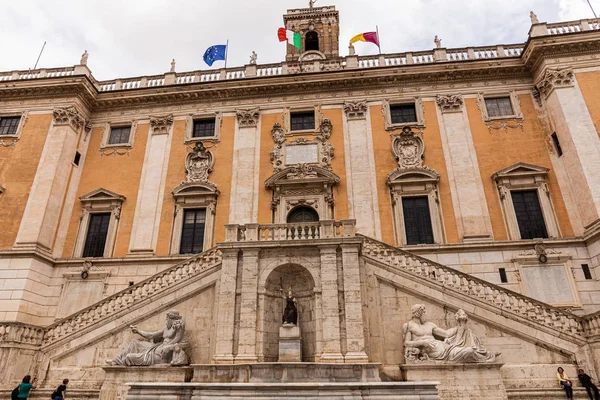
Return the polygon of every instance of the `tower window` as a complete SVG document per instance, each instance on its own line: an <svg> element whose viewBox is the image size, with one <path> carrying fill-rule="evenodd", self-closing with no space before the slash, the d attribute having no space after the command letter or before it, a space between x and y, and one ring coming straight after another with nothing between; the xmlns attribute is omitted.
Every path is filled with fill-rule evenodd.
<svg viewBox="0 0 600 400"><path fill-rule="evenodd" d="M537 190L529 190L525 191L512 191L511 193L515 212L521 236L521 239L548 238L548 235L541 208Z"/></svg>
<svg viewBox="0 0 600 400"><path fill-rule="evenodd" d="M98 213L90 215L90 219L83 253L83 257L103 257L105 248L109 225L111 217L111 213Z"/></svg>
<svg viewBox="0 0 600 400"><path fill-rule="evenodd" d="M416 108L414 104L406 104L402 105L391 105L390 108L391 120L392 124L399 124L406 123L417 122Z"/></svg>
<svg viewBox="0 0 600 400"><path fill-rule="evenodd" d="M313 50L315 51L319 51L319 40L318 33L315 31L310 31L306 33L305 44L305 51L309 51Z"/></svg>
<svg viewBox="0 0 600 400"><path fill-rule="evenodd" d="M428 244L433 244L434 242L433 232L428 198L426 195L421 197L403 197L402 202L406 234L407 244L409 245Z"/></svg>

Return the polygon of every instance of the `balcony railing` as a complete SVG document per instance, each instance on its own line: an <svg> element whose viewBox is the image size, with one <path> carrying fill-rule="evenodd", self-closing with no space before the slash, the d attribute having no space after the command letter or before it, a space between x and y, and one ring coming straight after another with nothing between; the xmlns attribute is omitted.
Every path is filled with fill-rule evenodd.
<svg viewBox="0 0 600 400"><path fill-rule="evenodd" d="M442 48L424 51L362 56L352 55L335 59L280 63L259 65L251 64L245 66L204 71L200 70L182 73L170 72L160 75L101 81L95 81L87 67L79 65L73 67L17 71L0 72L0 82L77 75L88 75L96 85L99 92L107 92L174 85L203 83L261 77L269 77L328 71L366 69L399 66L432 64L443 62L457 62L506 58L520 58L525 44L514 44L446 49ZM548 24L544 23L533 25L529 37L570 34L588 31L600 30L600 19L586 19L582 20Z"/></svg>
<svg viewBox="0 0 600 400"><path fill-rule="evenodd" d="M345 220L339 221L327 220L311 223L264 224L266 225L252 224L240 225L234 224L230 225L226 225L226 242L244 242L287 241L302 241L322 239L348 238L355 237L356 229L356 224L355 220Z"/></svg>

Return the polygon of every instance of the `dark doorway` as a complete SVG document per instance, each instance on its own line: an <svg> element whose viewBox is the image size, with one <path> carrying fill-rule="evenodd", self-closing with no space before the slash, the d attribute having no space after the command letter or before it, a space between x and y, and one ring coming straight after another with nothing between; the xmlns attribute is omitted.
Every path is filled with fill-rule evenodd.
<svg viewBox="0 0 600 400"><path fill-rule="evenodd" d="M310 51L312 50L319 51L319 40L318 33L314 31L310 31L306 33L305 44L305 51Z"/></svg>
<svg viewBox="0 0 600 400"><path fill-rule="evenodd" d="M287 220L288 223L317 222L319 221L319 217L316 211L310 207L302 206L296 208L289 213Z"/></svg>

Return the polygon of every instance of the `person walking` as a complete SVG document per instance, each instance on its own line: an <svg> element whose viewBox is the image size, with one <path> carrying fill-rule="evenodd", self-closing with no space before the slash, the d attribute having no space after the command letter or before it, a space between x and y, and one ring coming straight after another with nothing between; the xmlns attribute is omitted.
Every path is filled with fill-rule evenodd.
<svg viewBox="0 0 600 400"><path fill-rule="evenodd" d="M37 388L37 378L33 378L33 382L30 375L26 375L22 381L17 388L16 387L11 396L12 399L26 399L29 397L30 391Z"/></svg>
<svg viewBox="0 0 600 400"><path fill-rule="evenodd" d="M559 383L564 389L566 393L567 397L567 399L573 399L572 381L569 378L562 367L557 368L557 376Z"/></svg>
<svg viewBox="0 0 600 400"><path fill-rule="evenodd" d="M66 397L67 386L69 382L69 380L68 379L64 379L62 383L51 395L51 399L54 400L64 400Z"/></svg>
<svg viewBox="0 0 600 400"><path fill-rule="evenodd" d="M600 394L597 386L593 384L590 376L586 374L583 369L578 369L578 376L580 383L584 386L586 390L590 400L600 400ZM593 396L591 395L593 391Z"/></svg>

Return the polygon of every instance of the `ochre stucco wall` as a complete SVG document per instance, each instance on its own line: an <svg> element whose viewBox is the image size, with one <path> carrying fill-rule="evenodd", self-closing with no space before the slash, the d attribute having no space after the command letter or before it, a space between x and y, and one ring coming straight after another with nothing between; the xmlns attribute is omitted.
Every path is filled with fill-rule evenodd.
<svg viewBox="0 0 600 400"><path fill-rule="evenodd" d="M384 117L381 110L381 106L371 106L370 113L373 136L373 146L375 154L375 162L382 233L382 241L394 245L395 241L393 227L393 215L389 188L386 183L388 174L398 167L395 157L392 151L392 143L389 132L385 130ZM435 103L431 102L424 102L426 127L423 131L423 137L425 148L425 156L423 164L436 170L440 176L439 189L443 221L447 242L452 243L458 242L458 237L456 223L448 179Z"/></svg>
<svg viewBox="0 0 600 400"><path fill-rule="evenodd" d="M134 139L133 147L126 155L104 155L99 151L104 127L97 127L92 130L88 148L75 203L63 252L63 257L72 257L76 236L80 221L81 207L79 197L99 188L103 188L125 196L118 229L114 252L114 257L122 257L128 253L133 221L144 160L149 128L149 124L138 124Z"/></svg>
<svg viewBox="0 0 600 400"><path fill-rule="evenodd" d="M570 237L574 235L558 183L549 155L544 132L534 107L533 98L529 95L520 95L521 108L524 116L523 128L512 128L489 131L482 118L476 99L465 99L466 106L485 194L489 211L495 240L507 240L508 237L497 189L492 176L495 172L519 162L523 162L549 168L548 183L552 201L563 237Z"/></svg>
<svg viewBox="0 0 600 400"><path fill-rule="evenodd" d="M272 201L272 191L265 188L264 183L273 173L273 168L270 159L270 152L273 150L274 144L271 133L274 124L278 123L283 126L283 113L274 113L272 114L262 114L261 117L260 159L259 180L258 224L269 224L273 223L272 218L271 199Z"/></svg>
<svg viewBox="0 0 600 400"><path fill-rule="evenodd" d="M220 141L216 144L206 141L205 145L213 154L215 162L213 169L209 176L209 180L216 184L220 193L217 202L215 218L215 227L212 245L225 240L225 226L228 222L229 215L233 156L233 149L235 126L235 117L227 116L222 118L222 123L220 133ZM185 159L191 148L185 142L185 120L174 121L173 135L163 202L156 255L169 255L174 216L174 199L171 191L186 179L185 170Z"/></svg>
<svg viewBox="0 0 600 400"><path fill-rule="evenodd" d="M335 220L341 220L349 218L348 207L348 202L347 183L345 165L344 136L343 127L343 113L342 109L331 109L322 111L324 118L330 119L333 127L332 134L330 138L330 142L334 148L334 157L332 161L332 171L340 177L340 183L334 187L334 198L335 202L334 215Z"/></svg>
<svg viewBox="0 0 600 400"><path fill-rule="evenodd" d="M0 184L7 189L0 197L0 248L11 248L14 244L25 209L41 156L53 117L52 114L38 115L30 114L21 134L20 139L16 142L15 147L0 147ZM8 138L5 142L9 142Z"/></svg>
<svg viewBox="0 0 600 400"><path fill-rule="evenodd" d="M576 78L590 114L597 130L597 131L600 136L600 96L598 95L600 92L600 71L594 71L592 72L577 73Z"/></svg>

